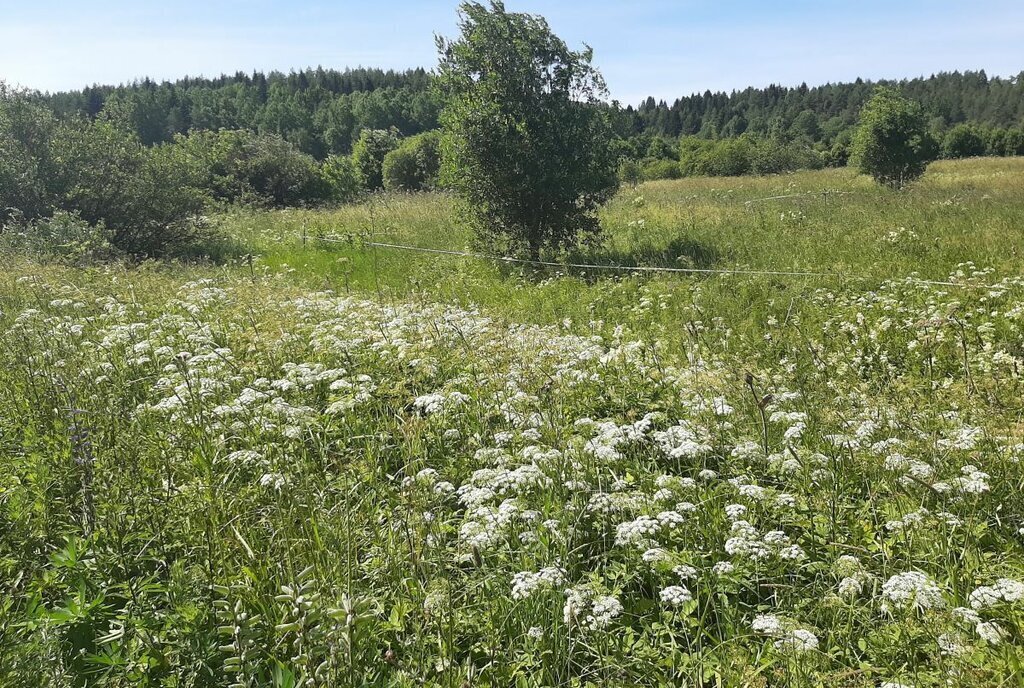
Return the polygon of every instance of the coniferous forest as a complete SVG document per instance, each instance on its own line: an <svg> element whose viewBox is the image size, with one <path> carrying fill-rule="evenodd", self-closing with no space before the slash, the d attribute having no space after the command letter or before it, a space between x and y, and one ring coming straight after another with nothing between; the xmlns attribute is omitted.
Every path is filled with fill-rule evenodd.
<svg viewBox="0 0 1024 688"><path fill-rule="evenodd" d="M280 135L302 151L321 159L331 154L349 153L361 130L394 128L405 137L438 127L439 100L431 88L431 75L422 68L399 72L360 68L341 71L319 67L299 71L225 75L215 78L186 78L158 83L149 79L120 86L92 86L75 91L39 96L59 115L107 116L130 126L146 145L169 141L177 134L203 130L242 129ZM931 129L940 141L958 125L972 125L983 140L975 154L1012 154L1024 151L1006 150L1007 129L1012 146L1024 147L1024 140L1017 134L1024 125L1024 72L1013 78L988 77L984 71L964 71L891 82L858 81L817 86L749 88L729 93L708 91L679 98L670 104L650 97L637 106L613 104L615 131L626 144L622 152L638 159L675 157L674 147L652 139L694 136L704 139L729 139L745 134L801 142L842 162L861 108L878 85L896 86L904 96L920 102L931 117Z"/></svg>

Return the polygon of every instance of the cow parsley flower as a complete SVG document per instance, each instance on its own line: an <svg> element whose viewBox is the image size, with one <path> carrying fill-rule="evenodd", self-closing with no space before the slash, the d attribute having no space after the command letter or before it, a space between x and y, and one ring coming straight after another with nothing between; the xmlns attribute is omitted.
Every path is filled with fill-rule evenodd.
<svg viewBox="0 0 1024 688"><path fill-rule="evenodd" d="M1001 578L992 586L982 586L969 593L968 600L971 607L976 610L982 610L1003 602L1015 602L1024 598L1024 583L1013 579Z"/></svg>
<svg viewBox="0 0 1024 688"><path fill-rule="evenodd" d="M683 580L695 579L697 575L697 569L692 566L686 565L678 565L672 569L674 574L678 576Z"/></svg>
<svg viewBox="0 0 1024 688"><path fill-rule="evenodd" d="M660 523L658 520L648 516L641 516L634 520L621 523L616 527L616 536L615 543L620 546L625 545L640 544L656 534L660 528Z"/></svg>
<svg viewBox="0 0 1024 688"><path fill-rule="evenodd" d="M622 613L623 607L620 601L615 596L602 596L594 599L592 606L591 612L587 617L587 624L591 630L601 630L608 627L616 617Z"/></svg>
<svg viewBox="0 0 1024 688"><path fill-rule="evenodd" d="M1007 636L1006 631L994 622L979 622L976 627L976 632L980 638L991 645L999 645Z"/></svg>
<svg viewBox="0 0 1024 688"><path fill-rule="evenodd" d="M673 585L662 589L660 593L660 598L662 602L670 606L680 606L693 600L693 596L687 588L683 586Z"/></svg>
<svg viewBox="0 0 1024 688"><path fill-rule="evenodd" d="M717 575L727 575L735 571L735 567L730 561L719 561L712 568L712 572Z"/></svg>
<svg viewBox="0 0 1024 688"><path fill-rule="evenodd" d="M883 605L884 610L888 608L888 603L898 609L914 608L924 610L943 607L945 603L941 591L931 579L923 573L915 571L911 571L891 576L882 586L882 595L886 601Z"/></svg>
<svg viewBox="0 0 1024 688"><path fill-rule="evenodd" d="M807 652L817 649L819 643L818 639L814 633L805 629L797 628L788 632L781 638L775 641L774 645L778 650L797 652Z"/></svg>
<svg viewBox="0 0 1024 688"><path fill-rule="evenodd" d="M848 598L858 597L861 594L863 587L861 582L856 577L844 577L838 584L838 592L840 596Z"/></svg>
<svg viewBox="0 0 1024 688"><path fill-rule="evenodd" d="M780 618L771 614L763 614L755 616L751 624L751 628L755 633L774 637L781 636L785 631L784 624Z"/></svg>
<svg viewBox="0 0 1024 688"><path fill-rule="evenodd" d="M565 581L565 574L563 570L557 567L546 567L537 572L526 571L517 573L513 576L511 594L513 599L520 600L527 599L538 591L549 589L562 585Z"/></svg>

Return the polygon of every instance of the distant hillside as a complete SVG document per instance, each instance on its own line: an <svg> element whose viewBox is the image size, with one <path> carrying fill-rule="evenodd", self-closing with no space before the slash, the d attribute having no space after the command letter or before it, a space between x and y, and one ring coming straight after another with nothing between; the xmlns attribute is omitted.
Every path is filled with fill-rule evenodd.
<svg viewBox="0 0 1024 688"><path fill-rule="evenodd" d="M815 141L830 141L844 129L856 123L859 111L877 85L895 86L907 97L917 100L933 115L935 128L940 130L959 123L968 122L987 127L1009 128L1024 126L1024 72L1013 78L988 78L984 71L972 72L938 73L929 77L897 81L864 81L809 87L805 84L792 88L773 85L762 89L748 88L741 91L696 94L678 99L672 105L649 98L637 108L625 108L635 132L671 137L697 135L709 138L732 137L748 131L757 134L791 134L808 135Z"/></svg>
<svg viewBox="0 0 1024 688"><path fill-rule="evenodd" d="M211 79L189 78L159 83L148 79L123 86L95 86L41 97L60 115L79 114L94 117L102 112L129 125L146 144L158 143L192 130L245 129L279 134L299 148L320 158L332 153L347 153L361 129L395 127L405 136L436 128L439 105L430 90L431 75L422 68L399 72L360 68L342 71L318 68L288 73L243 73ZM898 81L867 81L819 86L748 88L742 91L696 94L668 103L649 98L637 107L614 108L617 130L624 139L697 135L704 138L729 138L745 133L802 141L824 149L848 136L862 106L877 84L890 84L921 103L933 115L933 128L937 133L963 121L989 128L1021 128L1024 124L1024 72L1013 78L990 78L982 71L941 73L929 77Z"/></svg>
<svg viewBox="0 0 1024 688"><path fill-rule="evenodd" d="M359 68L342 71L318 68L284 74L280 72L226 75L214 79L185 77L174 82L155 82L149 79L122 86L92 86L79 91L57 93L44 98L59 115L80 114L94 117L103 112L128 123L147 145L170 140L174 135L194 130L245 129L279 134L304 151L321 158L331 153L347 153L360 129L396 127L405 136L436 128L438 107L429 91L430 76L423 68L399 72Z"/></svg>

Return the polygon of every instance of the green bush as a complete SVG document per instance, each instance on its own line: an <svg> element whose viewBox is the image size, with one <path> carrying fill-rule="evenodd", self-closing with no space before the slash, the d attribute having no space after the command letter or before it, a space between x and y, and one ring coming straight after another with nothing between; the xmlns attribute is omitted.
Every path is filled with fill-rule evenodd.
<svg viewBox="0 0 1024 688"><path fill-rule="evenodd" d="M159 148L145 148L136 136L102 119L93 122L75 117L59 123L27 94L4 89L0 90L0 207L17 209L17 214L30 223L62 210L94 226L103 225L110 234L110 243L128 254L153 256L175 251L196 238L195 218L202 210L207 196L192 184L194 176L187 162Z"/></svg>
<svg viewBox="0 0 1024 688"><path fill-rule="evenodd" d="M329 200L336 202L347 202L357 198L361 190L361 183L355 166L350 156L335 155L329 157L322 163L320 171L321 177L326 186Z"/></svg>
<svg viewBox="0 0 1024 688"><path fill-rule="evenodd" d="M679 147L679 168L683 176L701 176L707 174L704 160L716 142L711 140L694 137L685 137L680 140Z"/></svg>
<svg viewBox="0 0 1024 688"><path fill-rule="evenodd" d="M947 132L942 142L942 155L946 158L964 158L984 155L986 151L986 140L985 133L977 127L969 124L959 124Z"/></svg>
<svg viewBox="0 0 1024 688"><path fill-rule="evenodd" d="M95 224L88 223L77 214L58 210L52 216L26 221L19 213L15 213L0 226L0 242L5 248L30 252L58 262L80 263L113 258L117 253L112 243L113 236L102 221Z"/></svg>
<svg viewBox="0 0 1024 688"><path fill-rule="evenodd" d="M664 160L660 159L652 160L647 159L641 163L641 176L643 180L648 181L667 179L677 179L682 176L678 162L674 160Z"/></svg>
<svg viewBox="0 0 1024 688"><path fill-rule="evenodd" d="M248 139L244 147L244 154L239 163L238 176L243 179L258 193L277 206L292 206L318 203L327 199L330 194L320 175L320 167L313 157L302 152L279 136L263 134Z"/></svg>
<svg viewBox="0 0 1024 688"><path fill-rule="evenodd" d="M373 191L383 188L383 162L387 154L397 148L399 144L399 134L394 130L367 129L362 131L353 149L352 158L364 189Z"/></svg>
<svg viewBox="0 0 1024 688"><path fill-rule="evenodd" d="M763 139L754 142L750 149L750 171L755 174L771 174L789 172L801 169L820 169L825 166L826 160L825 156L806 145L799 142L785 142L775 139Z"/></svg>
<svg viewBox="0 0 1024 688"><path fill-rule="evenodd" d="M28 218L38 217L49 213L56 202L57 190L53 188L57 165L51 150L58 122L50 111L30 100L27 94L11 90L0 82L0 213L7 208L16 208Z"/></svg>
<svg viewBox="0 0 1024 688"><path fill-rule="evenodd" d="M923 175L929 161L935 158L937 145L928 130L928 120L920 104L903 98L895 89L880 87L864 107L852 146L852 158L862 173L870 175L878 182L896 190Z"/></svg>
<svg viewBox="0 0 1024 688"><path fill-rule="evenodd" d="M825 166L827 160L826 156L802 143L785 141L775 138L760 138L747 133L736 138L728 139L708 140L695 137L686 137L680 141L680 170L684 176L737 176L747 174L770 174L794 171L800 169L819 169Z"/></svg>
<svg viewBox="0 0 1024 688"><path fill-rule="evenodd" d="M646 158L665 160L677 160L677 149L669 141L661 137L653 137L646 151Z"/></svg>
<svg viewBox="0 0 1024 688"><path fill-rule="evenodd" d="M202 132L176 137L174 143L161 147L179 160L190 173L193 185L206 190L214 197L223 201L275 206L315 205L332 199L334 192L322 174L322 167L313 157L301 152L293 145L279 136L236 130Z"/></svg>
<svg viewBox="0 0 1024 688"><path fill-rule="evenodd" d="M618 175L620 182L628 184L634 187L638 185L643 179L642 169L638 162L629 158L625 158L619 163ZM676 168L678 171L678 164Z"/></svg>
<svg viewBox="0 0 1024 688"><path fill-rule="evenodd" d="M382 167L383 187L389 191L417 191L433 189L436 185L440 164L439 144L440 140L439 132L431 131L405 139L397 148L387 153L384 159Z"/></svg>
<svg viewBox="0 0 1024 688"><path fill-rule="evenodd" d="M1024 156L1024 129L1009 129L1006 133L1003 143L1003 155L1010 156Z"/></svg>
<svg viewBox="0 0 1024 688"><path fill-rule="evenodd" d="M703 160L703 174L714 176L740 176L751 172L754 149L754 143L750 137L743 136L735 139L723 139L715 142L709 150Z"/></svg>

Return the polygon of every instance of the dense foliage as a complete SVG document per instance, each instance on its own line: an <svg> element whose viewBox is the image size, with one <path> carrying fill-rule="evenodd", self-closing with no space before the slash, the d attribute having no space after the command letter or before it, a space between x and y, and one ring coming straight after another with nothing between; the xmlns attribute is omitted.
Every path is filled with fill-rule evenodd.
<svg viewBox="0 0 1024 688"><path fill-rule="evenodd" d="M611 148L611 130L605 112L596 105L605 93L603 78L591 65L591 50L573 51L551 31L543 17L507 12L501 2L493 2L489 8L477 3L461 4L460 39L437 42L441 54L436 83L444 101L442 150L443 182L465 200L465 208L480 237L501 247L528 251L535 259L543 248L561 249L575 245L580 239L594 236L600 230L594 211L613 194L617 185L615 157Z"/></svg>
<svg viewBox="0 0 1024 688"><path fill-rule="evenodd" d="M435 128L441 103L431 88L432 76L421 69L398 73L371 69L337 70L317 68L297 72L224 76L215 79L189 78L160 83L148 80L120 86L92 86L79 91L53 94L43 99L61 116L73 114L94 117L105 111L133 130L144 143L169 141L177 134L206 129L243 129L276 134L316 157L349 152L363 129L396 129L405 137ZM984 155L1024 155L1024 78L990 78L983 72L965 71L899 81L864 81L816 86L749 88L739 91L695 94L667 103L649 98L637 106L609 107L616 133L626 144L622 152L635 159L669 159L674 145L657 141L693 136L705 139L735 138L743 134L813 147L832 164L845 164L849 142L861 109L879 84L896 88L902 95L921 103L929 118L929 131L941 142L957 124L974 124L985 139Z"/></svg>
<svg viewBox="0 0 1024 688"><path fill-rule="evenodd" d="M137 255L155 255L182 247L195 238L198 227L196 219L204 207L204 193L191 183L191 169L188 162L168 148L147 148L133 135L100 118L94 121L75 119L58 121L51 112L18 93L0 87L0 205L6 218L4 226L15 228L20 220L33 221L63 210L92 225L104 224L112 244L122 251Z"/></svg>
<svg viewBox="0 0 1024 688"><path fill-rule="evenodd" d="M92 120L78 117L59 119L24 93L0 89L0 219L10 233L45 235L49 222L35 222L62 213L105 234L114 248L133 256L155 256L186 249L201 233L204 212L214 203L279 206L311 205L351 200L362 190L350 162L331 157L322 164L276 135L227 130L194 132L155 146L145 146L134 133L104 115Z"/></svg>
<svg viewBox="0 0 1024 688"><path fill-rule="evenodd" d="M422 191L437 188L440 168L440 132L431 131L408 138L402 141L399 146L385 156L382 167L383 185L387 191Z"/></svg>
<svg viewBox="0 0 1024 688"><path fill-rule="evenodd" d="M288 73L243 73L211 79L186 77L173 82L156 83L148 79L123 86L92 86L79 91L59 93L44 97L57 114L95 117L104 112L132 129L143 143L151 144L171 141L175 135L197 130L242 129L278 135L303 151L321 159L330 154L349 153L361 129L396 129L405 136L436 128L438 106L431 92L429 75L421 69L396 72L362 68L342 71L319 68Z"/></svg>
<svg viewBox="0 0 1024 688"><path fill-rule="evenodd" d="M812 87L803 84L795 88L773 85L763 88L748 88L730 93L708 91L677 99L671 105L649 98L637 108L628 107L624 111L631 116L631 131L671 137L697 135L707 138L734 137L746 132L757 134L803 138L829 145L845 130L855 126L860 112L878 85L892 87L908 98L920 102L931 118L930 126L940 131L962 122L972 122L987 129L1020 128L1024 123L1024 74L1009 78L988 77L985 71L946 73L898 81L857 81Z"/></svg>
<svg viewBox="0 0 1024 688"><path fill-rule="evenodd" d="M399 146L399 137L396 130L368 129L362 131L353 149L352 160L364 188L373 191L383 188L383 168L385 156Z"/></svg>
<svg viewBox="0 0 1024 688"><path fill-rule="evenodd" d="M922 175L928 163L937 156L937 144L928 132L925 113L919 103L905 99L892 89L881 87L863 109L860 122L852 143L853 158L860 171L871 176L877 181L894 189L899 189Z"/></svg>

